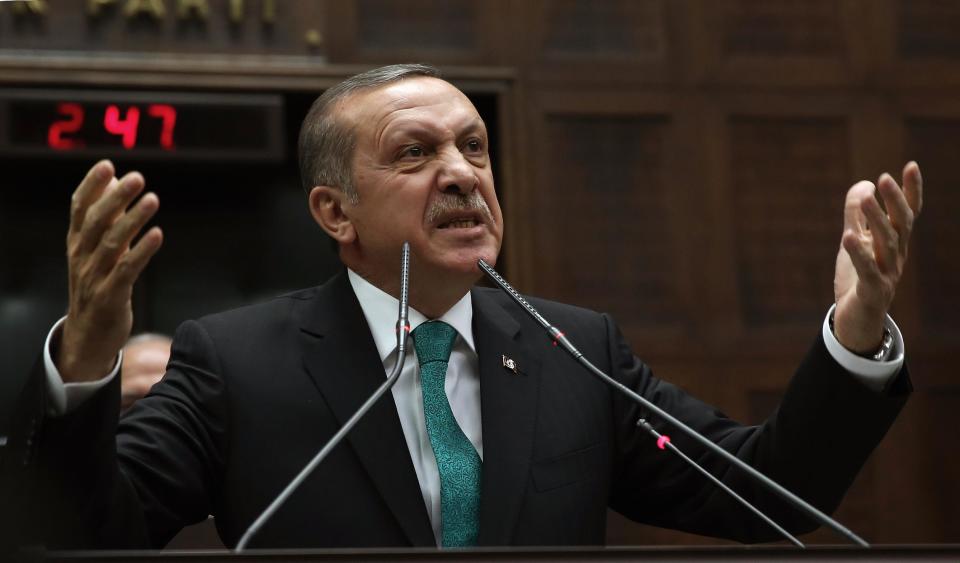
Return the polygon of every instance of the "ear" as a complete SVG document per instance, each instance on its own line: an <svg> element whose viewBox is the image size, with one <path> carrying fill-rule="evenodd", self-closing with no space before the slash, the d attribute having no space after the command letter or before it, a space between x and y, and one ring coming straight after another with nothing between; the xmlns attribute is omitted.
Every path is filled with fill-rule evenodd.
<svg viewBox="0 0 960 563"><path fill-rule="evenodd" d="M343 207L346 199L342 191L336 188L328 186L316 186L310 191L308 201L311 214L320 227L341 246L352 243L356 238L356 232L351 220L344 212Z"/></svg>

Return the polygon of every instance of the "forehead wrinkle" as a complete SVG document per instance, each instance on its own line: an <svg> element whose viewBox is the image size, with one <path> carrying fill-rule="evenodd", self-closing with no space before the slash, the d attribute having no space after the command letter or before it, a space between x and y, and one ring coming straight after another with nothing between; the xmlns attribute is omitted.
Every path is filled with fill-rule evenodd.
<svg viewBox="0 0 960 563"><path fill-rule="evenodd" d="M393 128L391 126L398 122L394 121L390 121L391 116L401 112L407 111L414 108L408 107L398 107L383 115L375 124L375 145L379 147L382 145L384 135ZM395 105L402 105L401 101L406 101L406 99L400 99Z"/></svg>
<svg viewBox="0 0 960 563"><path fill-rule="evenodd" d="M450 118L439 120L419 120L415 115L408 118L404 116L384 125L383 129L378 131L377 141L378 147L389 135L411 133L415 135L432 135L442 139L446 137L457 139L465 132L480 131L486 136L485 124L481 117L473 111L464 108L463 111L454 111L447 114ZM408 110L415 110L422 106L414 108L407 108L391 112L391 114ZM463 119L459 118L462 113L468 114Z"/></svg>
<svg viewBox="0 0 960 563"><path fill-rule="evenodd" d="M485 123L478 113L464 129L467 130L475 129L483 132L485 137L487 133Z"/></svg>
<svg viewBox="0 0 960 563"><path fill-rule="evenodd" d="M448 92L426 92L416 84L421 81L426 83L438 80L431 78L417 78L354 94L347 99L343 109L350 106L353 111L349 111L351 129L355 132L355 138L362 132L371 132L374 146L381 147L388 130L392 130L395 122L390 121L400 113L410 111L415 112L443 106L448 110L438 112L442 116L438 119L433 116L416 122L423 128L431 128L452 133L454 128L462 130L473 128L481 129L486 136L485 124L470 100L453 86L444 82L449 88ZM374 118L372 130L366 126ZM416 113L412 113L411 120L416 120ZM404 90L409 86L412 91Z"/></svg>
<svg viewBox="0 0 960 563"><path fill-rule="evenodd" d="M370 90L363 90L352 93L337 102L331 112L342 127L349 130L353 135L355 139L359 137L364 128L362 127L369 119L375 115L374 111L369 105L369 99L380 93L383 87ZM393 106L401 106L408 101L408 96L399 96L398 98L392 99L382 105L388 107ZM395 112L405 108L398 107L377 119L374 125L378 131L381 122ZM379 136L379 131L374 136L376 141Z"/></svg>

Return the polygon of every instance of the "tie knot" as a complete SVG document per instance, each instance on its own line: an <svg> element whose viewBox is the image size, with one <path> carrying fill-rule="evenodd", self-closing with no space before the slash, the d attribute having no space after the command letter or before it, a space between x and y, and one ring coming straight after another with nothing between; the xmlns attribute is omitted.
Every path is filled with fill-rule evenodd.
<svg viewBox="0 0 960 563"><path fill-rule="evenodd" d="M411 334L414 340L414 346L417 353L418 361L421 366L426 363L435 361L448 362L454 340L457 334L456 330L451 326L441 321L430 321L420 325Z"/></svg>

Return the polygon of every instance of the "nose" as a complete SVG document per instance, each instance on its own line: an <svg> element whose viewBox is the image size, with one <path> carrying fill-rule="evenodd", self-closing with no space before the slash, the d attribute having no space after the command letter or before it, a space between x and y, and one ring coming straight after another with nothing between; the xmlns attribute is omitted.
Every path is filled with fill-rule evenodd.
<svg viewBox="0 0 960 563"><path fill-rule="evenodd" d="M441 157L442 165L437 179L439 191L449 194L469 194L477 188L479 180L473 167L459 150L453 148L444 152Z"/></svg>

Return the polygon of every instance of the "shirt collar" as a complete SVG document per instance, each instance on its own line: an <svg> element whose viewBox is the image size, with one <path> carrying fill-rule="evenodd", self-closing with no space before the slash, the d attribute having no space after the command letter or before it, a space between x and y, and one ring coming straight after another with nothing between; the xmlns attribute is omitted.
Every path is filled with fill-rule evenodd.
<svg viewBox="0 0 960 563"><path fill-rule="evenodd" d="M352 270L348 269L349 281L359 302L372 335L382 363L396 348L396 336L395 331L399 304L398 300L369 282ZM472 302L469 291L442 316L438 319L452 326L472 351L476 354L472 330ZM419 325L431 320L410 306L408 314L411 330L415 330Z"/></svg>

